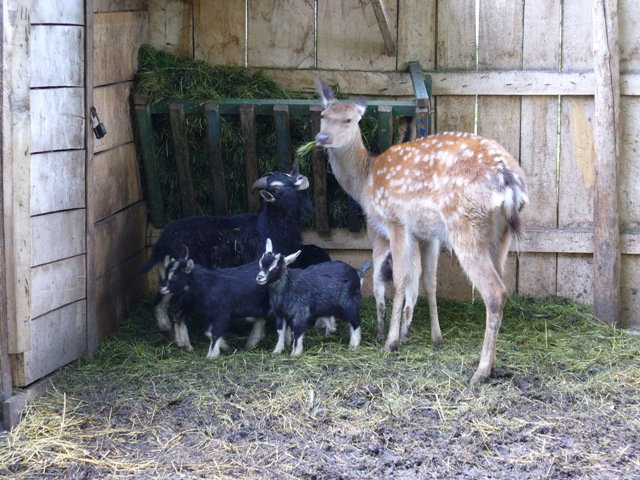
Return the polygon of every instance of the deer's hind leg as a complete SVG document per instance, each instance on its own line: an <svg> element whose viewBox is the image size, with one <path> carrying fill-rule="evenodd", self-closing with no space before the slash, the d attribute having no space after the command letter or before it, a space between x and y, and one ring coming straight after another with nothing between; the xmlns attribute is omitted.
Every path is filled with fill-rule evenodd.
<svg viewBox="0 0 640 480"><path fill-rule="evenodd" d="M405 288L404 305L402 313L402 321L400 329L400 342L404 344L408 343L413 315L419 292L419 283L421 272L421 255L419 241L414 241L410 246L412 249L408 267L410 271Z"/></svg>
<svg viewBox="0 0 640 480"><path fill-rule="evenodd" d="M437 288L437 271L441 242L436 237L429 240L421 243L422 257L422 273L423 285L427 295L431 328L431 340L433 345L437 346L441 344L443 340L440 328L437 306L436 290Z"/></svg>
<svg viewBox="0 0 640 480"><path fill-rule="evenodd" d="M369 236L372 246L373 280L373 291L376 303L377 323L377 338L380 343L384 342L386 331L386 297L385 297L387 286L391 281L391 259L388 240L378 234L374 233L374 229L369 229Z"/></svg>

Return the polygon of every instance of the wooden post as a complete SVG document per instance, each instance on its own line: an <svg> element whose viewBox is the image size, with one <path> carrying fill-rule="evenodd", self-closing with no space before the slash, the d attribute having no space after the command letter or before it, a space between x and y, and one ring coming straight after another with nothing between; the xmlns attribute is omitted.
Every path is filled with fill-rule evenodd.
<svg viewBox="0 0 640 480"><path fill-rule="evenodd" d="M209 163L212 176L212 182L214 191L213 208L215 215L228 215L228 204L225 181L224 166L221 144L220 117L219 104L207 104L204 109L208 147Z"/></svg>
<svg viewBox="0 0 640 480"><path fill-rule="evenodd" d="M151 212L151 222L155 228L161 228L164 226L165 218L162 193L155 166L155 153L152 122L150 108L145 98L137 94L134 98L134 107L137 129L137 135L142 162L144 167L145 181L146 186L149 197L149 205Z"/></svg>
<svg viewBox="0 0 640 480"><path fill-rule="evenodd" d="M290 134L290 126L289 109L287 105L277 104L273 106L273 113L275 125L277 146L278 166L278 171L287 172L291 169L292 149Z"/></svg>
<svg viewBox="0 0 640 480"><path fill-rule="evenodd" d="M180 103L176 102L169 105L169 115L176 162L177 166L178 179L183 215L188 216L195 215L196 211L194 190L189 159L188 145L184 125L185 121L184 106Z"/></svg>
<svg viewBox="0 0 640 480"><path fill-rule="evenodd" d="M325 162L324 154L320 148L315 147L312 151L313 178L314 190L314 198L315 220L316 231L321 234L329 233L330 228L329 223L327 195L326 160ZM315 138L320 129L320 116L322 109L322 105L314 105L310 107L310 129L311 137Z"/></svg>
<svg viewBox="0 0 640 480"><path fill-rule="evenodd" d="M378 125L378 146L379 152L383 152L390 147L393 141L393 124L392 107L388 106L379 106L377 115Z"/></svg>
<svg viewBox="0 0 640 480"><path fill-rule="evenodd" d="M239 110L241 127L241 133L244 143L245 178L249 211L256 212L260 209L260 201L258 195L252 192L252 185L258 178L257 153L257 135L255 125L255 114L253 105L245 104L247 105L241 105Z"/></svg>
<svg viewBox="0 0 640 480"><path fill-rule="evenodd" d="M594 221L594 313L597 318L611 325L619 324L620 304L620 268L621 258L618 205L617 168L620 150L620 105L618 23L617 0L594 0L593 9L593 50L595 82L595 104L594 127L595 162Z"/></svg>

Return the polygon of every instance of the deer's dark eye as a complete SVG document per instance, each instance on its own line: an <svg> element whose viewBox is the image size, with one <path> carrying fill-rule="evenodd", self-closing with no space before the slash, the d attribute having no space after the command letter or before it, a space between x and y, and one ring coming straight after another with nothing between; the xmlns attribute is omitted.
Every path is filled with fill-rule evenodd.
<svg viewBox="0 0 640 480"><path fill-rule="evenodd" d="M350 119L346 119L345 118L344 123L347 124L351 123L352 119L348 118Z"/></svg>

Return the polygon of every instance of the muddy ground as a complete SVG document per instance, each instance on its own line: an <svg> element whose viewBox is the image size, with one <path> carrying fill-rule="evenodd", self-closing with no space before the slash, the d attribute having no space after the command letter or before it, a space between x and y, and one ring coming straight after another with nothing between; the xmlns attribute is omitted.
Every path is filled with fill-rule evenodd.
<svg viewBox="0 0 640 480"><path fill-rule="evenodd" d="M555 299L542 302L518 299L509 302L500 336L497 367L490 381L473 389L467 386L479 354L484 312L482 304L440 302L445 345L435 350L428 343L428 320L423 303L418 309L411 343L392 355L381 351L375 341L373 304L364 304L365 329L361 349L349 352L346 327L330 338L315 330L306 337L303 358L270 355L275 339L272 333L255 352L241 351L247 331L240 325L228 341L235 350L212 363L204 360L207 344L198 340L192 353L181 352L155 331L148 301L141 304L117 335L101 344L99 354L62 370L55 378L53 390L28 408L23 421L13 432L0 435L0 478L35 479L215 479L219 478L320 479L640 479L640 339L600 325L591 319L586 308ZM192 339L201 338L193 327Z"/></svg>

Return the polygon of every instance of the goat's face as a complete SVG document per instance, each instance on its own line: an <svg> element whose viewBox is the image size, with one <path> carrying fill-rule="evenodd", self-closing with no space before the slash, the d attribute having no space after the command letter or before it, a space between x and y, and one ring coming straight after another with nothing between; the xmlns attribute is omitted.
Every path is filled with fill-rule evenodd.
<svg viewBox="0 0 640 480"><path fill-rule="evenodd" d="M188 280L194 265L193 260L181 259L170 259L165 265L164 274L161 279L161 283L159 292L164 295L171 294L188 289Z"/></svg>
<svg viewBox="0 0 640 480"><path fill-rule="evenodd" d="M256 278L256 282L260 285L270 284L280 279L284 273L288 265L292 263L297 259L301 252L300 250L286 257L279 253L274 253L272 250L272 243L269 237L266 241L265 251L259 261L260 270Z"/></svg>
<svg viewBox="0 0 640 480"><path fill-rule="evenodd" d="M278 172L269 173L254 182L252 189L254 190L258 189L263 200L269 204L289 211L297 209L304 211L312 210L310 199L306 191L309 187L309 183L308 178L300 173L297 163L293 167L290 173Z"/></svg>

